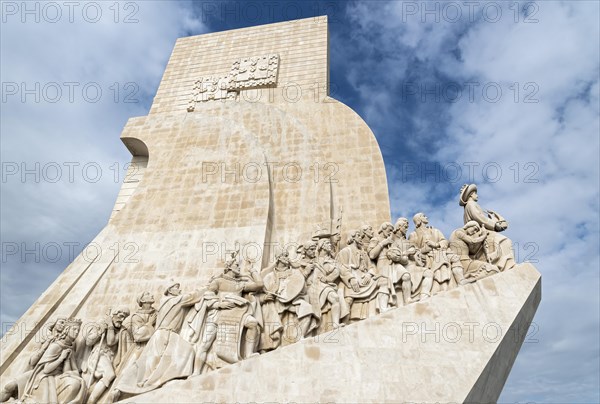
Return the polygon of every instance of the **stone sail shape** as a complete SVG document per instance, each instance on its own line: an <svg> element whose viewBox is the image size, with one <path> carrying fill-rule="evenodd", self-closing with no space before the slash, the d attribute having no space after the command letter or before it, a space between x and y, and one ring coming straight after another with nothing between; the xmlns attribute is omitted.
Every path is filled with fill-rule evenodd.
<svg viewBox="0 0 600 404"><path fill-rule="evenodd" d="M381 315L339 329L221 369L206 375L173 382L159 390L131 399L137 403L261 402L326 402L429 403L442 402L493 403L497 401L521 345L526 338L533 341L535 337L528 330L541 298L541 276L531 264L521 264L511 270L483 279L478 282L435 295L427 301L398 308Z"/></svg>
<svg viewBox="0 0 600 404"><path fill-rule="evenodd" d="M378 224L390 220L387 180L381 152L373 134L363 120L351 109L329 96L329 43L326 16L178 39L148 116L129 119L120 137L132 154L134 167L128 174L108 224L4 336L0 352L0 385L21 373L27 358L39 342L42 325L57 317L77 317L91 321L103 318L109 308L124 306L134 309L136 297L145 290L160 297L167 282L178 281L188 290L203 288L212 276L221 272L226 252L239 248L247 257L257 258L257 267L272 260L275 250L310 238L316 224L328 226L337 220L335 212L343 212L343 230L357 228L366 223Z"/></svg>

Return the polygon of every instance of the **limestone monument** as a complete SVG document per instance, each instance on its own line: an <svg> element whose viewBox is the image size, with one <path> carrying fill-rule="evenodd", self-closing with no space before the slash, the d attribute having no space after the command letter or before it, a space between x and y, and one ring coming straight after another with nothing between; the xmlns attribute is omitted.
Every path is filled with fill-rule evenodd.
<svg viewBox="0 0 600 404"><path fill-rule="evenodd" d="M380 149L372 132L355 112L329 95L329 42L326 16L178 39L148 116L129 119L120 138L132 154L132 162L107 225L84 252L74 260L2 339L0 371L0 402L82 403L111 402L161 403L244 402L493 402L498 398L540 300L541 276L530 264L515 264L511 241L501 234L509 225L502 216L479 205L476 184L466 184L458 193L458 203L464 207L464 225L447 237L429 224L426 214L414 211L414 230L406 217L391 222L386 175Z"/></svg>

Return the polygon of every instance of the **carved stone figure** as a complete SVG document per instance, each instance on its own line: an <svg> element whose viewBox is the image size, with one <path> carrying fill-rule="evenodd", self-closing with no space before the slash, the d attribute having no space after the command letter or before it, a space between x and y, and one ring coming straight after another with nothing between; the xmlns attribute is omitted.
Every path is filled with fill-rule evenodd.
<svg viewBox="0 0 600 404"><path fill-rule="evenodd" d="M404 217L398 218L394 227L393 234L394 243L399 244L407 240L407 236L409 227L409 223L408 219Z"/></svg>
<svg viewBox="0 0 600 404"><path fill-rule="evenodd" d="M0 402L8 401L12 397L18 396L21 403L63 403L82 404L85 399L86 385L84 381L79 375L79 370L76 363L74 353L74 343L79 333L81 326L81 320L70 319L65 322L63 330L49 345L33 369L26 372L7 384L0 393Z"/></svg>
<svg viewBox="0 0 600 404"><path fill-rule="evenodd" d="M370 251L370 243L374 236L373 226L369 225L363 225L359 230L360 236L361 234L362 248L366 252L368 257ZM369 261L369 269L374 269L373 261Z"/></svg>
<svg viewBox="0 0 600 404"><path fill-rule="evenodd" d="M242 277L235 253L226 261L224 273L211 280L196 318L204 320L197 322L197 335L202 335L201 339L197 344L194 374L200 374L207 362L207 357L217 338L217 332L224 341L220 341L220 349L214 350L213 354L216 358L213 362L220 361L226 364L234 363L255 353L256 347L260 333L258 321L254 316L255 308L252 302L243 297L244 293L261 291L263 287L262 281L243 276ZM218 363L211 368L220 367Z"/></svg>
<svg viewBox="0 0 600 404"><path fill-rule="evenodd" d="M420 249L421 253L425 258L426 265L433 273L434 283L440 286L442 290L447 290L451 277L450 266L445 251L447 246L445 238L441 232L437 229L427 226L428 222L428 218L422 213L418 213L412 218L415 225L415 231L409 235L409 241L418 248Z"/></svg>
<svg viewBox="0 0 600 404"><path fill-rule="evenodd" d="M276 256L276 262L262 271L264 282L264 293L261 297L262 310L265 326L260 339L259 348L261 352L272 350L284 345L294 342L306 336L317 327L319 317L308 300L306 280L314 268L312 265L306 266L296 265L292 266L288 252L284 250Z"/></svg>
<svg viewBox="0 0 600 404"><path fill-rule="evenodd" d="M308 281L308 293L310 302L313 306L314 310L319 316L319 326L317 333L335 329L340 326L341 309L340 300L337 290L337 282L339 278L339 270L333 257L332 246L328 235L316 241L312 240L303 245L303 266L313 265L314 267Z"/></svg>
<svg viewBox="0 0 600 404"><path fill-rule="evenodd" d="M129 308L123 307L112 313L100 322L92 324L88 329L85 337L85 345L92 348L91 353L87 360L87 365L84 370L84 377L91 392L88 400L91 404L98 402L103 393L108 389L116 377L115 369L125 355L127 332L122 326L123 322L130 314ZM97 383L93 385L96 379Z"/></svg>
<svg viewBox="0 0 600 404"><path fill-rule="evenodd" d="M475 184L465 185L461 188L460 195L459 204L464 207L464 225L472 220L477 222L480 226L488 230L488 246L493 263L502 271L512 268L516 265L511 240L498 233L508 229L508 223L504 218L494 211L482 209L478 202L477 186Z"/></svg>
<svg viewBox="0 0 600 404"><path fill-rule="evenodd" d="M394 246L398 249L406 262L404 266L408 271L411 277L411 284L413 301L419 301L430 297L433 285L433 271L425 265L425 260L421 253L420 249L413 245L407 238L407 233L409 226L409 222L407 218L402 217L397 220L394 231L395 238L394 241Z"/></svg>
<svg viewBox="0 0 600 404"><path fill-rule="evenodd" d="M451 284L452 277L460 286L470 282L464 278L463 269L459 257L450 250L448 252L448 243L441 231L428 225L428 219L426 215L420 212L414 215L413 220L415 227L415 231L409 236L409 241L419 249L425 258L425 263L427 267L433 271L433 277L434 281L442 291L448 290Z"/></svg>
<svg viewBox="0 0 600 404"><path fill-rule="evenodd" d="M157 312L153 305L155 301L154 297L151 292L145 291L137 299L137 303L140 308L125 321L123 326L128 333L127 344L121 349L126 353L119 363L115 363L115 372L118 376L114 383L115 385L119 384L120 373L131 364L138 359L155 330L154 326L157 318ZM121 392L117 389L113 389L111 398L113 402L118 400Z"/></svg>
<svg viewBox="0 0 600 404"><path fill-rule="evenodd" d="M136 360L139 355L143 347L151 337L155 330L155 325L158 315L157 310L152 306L155 302L153 294L145 290L137 299L137 303L139 308L131 317L127 328L135 345L127 351L128 355L132 355Z"/></svg>
<svg viewBox="0 0 600 404"><path fill-rule="evenodd" d="M341 239L341 208L340 211L339 216L332 225L332 230L330 231L320 226L317 227L311 238L311 240L318 242L320 240L324 238L329 238L332 249L333 256L335 256L339 250L339 247Z"/></svg>
<svg viewBox="0 0 600 404"><path fill-rule="evenodd" d="M336 259L340 265L341 291L343 298L349 309L349 321L364 319L379 312L384 312L388 309L392 287L388 278L370 272L370 259L363 247L363 242L369 234L362 231L351 231L347 246L340 251Z"/></svg>
<svg viewBox="0 0 600 404"><path fill-rule="evenodd" d="M154 332L137 360L127 367L115 385L115 389L127 394L139 394L156 389L172 379L189 377L193 371L195 353L194 346L179 335L183 323L187 308L196 304L202 299L203 293L198 291L182 294L179 283L174 283L165 290L164 296L159 305L155 328Z"/></svg>
<svg viewBox="0 0 600 404"><path fill-rule="evenodd" d="M394 281L392 277L390 277L391 262L386 255L387 251L393 242L393 234L394 226L390 223L387 222L380 225L378 235L371 238L368 245L367 250L370 258L376 263L375 270L375 274L385 274Z"/></svg>
<svg viewBox="0 0 600 404"><path fill-rule="evenodd" d="M381 225L377 235L371 239L368 250L370 258L376 262L375 273L387 277L394 286L394 291L397 285L402 291L402 299L405 305L411 302L411 278L410 274L404 265L408 264L408 260L403 255L400 249L391 245L394 243L394 227L391 223L387 222Z"/></svg>
<svg viewBox="0 0 600 404"><path fill-rule="evenodd" d="M35 367L46 350L51 343L61 334L64 329L67 319L64 317L59 317L52 323L43 328L48 331L46 334L42 335L40 344L37 347L35 351L31 356L29 362L29 366L31 369Z"/></svg>
<svg viewBox="0 0 600 404"><path fill-rule="evenodd" d="M476 279L480 279L495 273L500 271L495 265L491 264L491 257L488 257L487 245L488 233L485 228L480 227L476 221L469 221L461 228L454 230L450 237L450 247L459 258L465 271L466 276Z"/></svg>

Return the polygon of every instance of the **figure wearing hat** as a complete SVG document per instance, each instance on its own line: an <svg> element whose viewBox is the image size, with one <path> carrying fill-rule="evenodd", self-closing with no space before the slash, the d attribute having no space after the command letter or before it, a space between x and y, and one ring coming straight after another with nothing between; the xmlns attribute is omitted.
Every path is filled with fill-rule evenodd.
<svg viewBox="0 0 600 404"><path fill-rule="evenodd" d="M511 268L516 265L511 240L498 233L508 229L508 223L504 218L494 211L482 209L478 202L477 186L474 184L465 184L461 189L460 194L459 205L464 207L464 224L473 221L477 222L481 227L489 231L487 239L488 257L491 261L501 271Z"/></svg>

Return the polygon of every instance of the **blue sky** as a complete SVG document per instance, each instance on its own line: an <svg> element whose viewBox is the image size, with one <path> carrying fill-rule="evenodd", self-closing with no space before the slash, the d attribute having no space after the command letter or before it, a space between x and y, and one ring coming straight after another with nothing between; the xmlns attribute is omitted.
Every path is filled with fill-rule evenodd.
<svg viewBox="0 0 600 404"><path fill-rule="evenodd" d="M543 298L535 318L536 332L523 346L501 397L501 402L582 403L600 402L599 261L599 3L594 1L500 2L314 2L310 1L200 2L78 2L71 10L61 2L26 3L2 1L1 64L2 255L0 320L3 327L19 318L69 263L70 248L77 253L98 233L108 219L130 157L118 137L129 117L146 115L177 37L329 14L332 96L352 107L369 124L379 141L387 168L393 219L422 211L447 235L462 223L462 212L456 194L465 181L479 183L481 205L499 211L512 224L506 234L516 243L517 258L532 260L543 276Z"/></svg>

